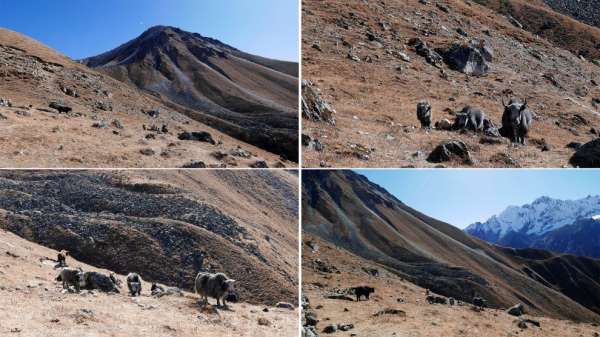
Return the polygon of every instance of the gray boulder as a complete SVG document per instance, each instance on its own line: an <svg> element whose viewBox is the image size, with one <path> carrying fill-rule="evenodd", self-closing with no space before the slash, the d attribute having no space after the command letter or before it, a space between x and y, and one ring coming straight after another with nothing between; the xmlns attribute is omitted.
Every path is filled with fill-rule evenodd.
<svg viewBox="0 0 600 337"><path fill-rule="evenodd" d="M473 40L467 44L455 44L447 49L442 49L436 50L442 55L444 62L448 65L450 69L461 72L468 75L479 76L486 76L490 68L487 62L491 61L493 56L493 52L489 46L480 40Z"/></svg>
<svg viewBox="0 0 600 337"><path fill-rule="evenodd" d="M451 141L446 141L438 145L428 156L427 161L434 163L438 163L450 161L454 159L458 159L467 164L472 164L472 159L469 151L465 143L459 140L449 140Z"/></svg>
<svg viewBox="0 0 600 337"><path fill-rule="evenodd" d="M330 324L332 325L328 325L321 331L324 333L328 333L328 334L336 332L338 329L337 325L336 325Z"/></svg>
<svg viewBox="0 0 600 337"><path fill-rule="evenodd" d="M577 150L570 159L570 164L576 167L587 168L600 168L600 137L581 146Z"/></svg>

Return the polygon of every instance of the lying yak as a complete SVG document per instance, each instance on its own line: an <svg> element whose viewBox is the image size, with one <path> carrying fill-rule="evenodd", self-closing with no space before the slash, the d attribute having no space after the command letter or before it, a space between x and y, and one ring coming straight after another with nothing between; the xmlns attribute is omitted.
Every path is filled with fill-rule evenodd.
<svg viewBox="0 0 600 337"><path fill-rule="evenodd" d="M478 107L467 106L462 109L462 111L456 114L456 118L453 127L454 130L464 130L468 129L476 132L483 131L486 126L485 124L487 119L485 115Z"/></svg>
<svg viewBox="0 0 600 337"><path fill-rule="evenodd" d="M218 273L214 274L206 272L199 272L195 280L195 291L203 298L205 303L208 303L208 297L215 298L217 301L217 306L221 306L221 299L223 303L223 307L227 307L226 297L229 293L234 292L234 284L235 280L230 279L223 273Z"/></svg>
<svg viewBox="0 0 600 337"><path fill-rule="evenodd" d="M513 99L510 100L508 104L505 103L503 98L502 102L504 109L502 120L502 127L500 130L500 134L505 137L510 138L513 143L517 143L525 145L525 139L527 136L532 124L532 112L528 108L527 101L521 103Z"/></svg>
<svg viewBox="0 0 600 337"><path fill-rule="evenodd" d="M159 297L166 296L170 295L183 296L183 291L180 289L176 287L164 287L155 283L152 283L150 291L152 296Z"/></svg>

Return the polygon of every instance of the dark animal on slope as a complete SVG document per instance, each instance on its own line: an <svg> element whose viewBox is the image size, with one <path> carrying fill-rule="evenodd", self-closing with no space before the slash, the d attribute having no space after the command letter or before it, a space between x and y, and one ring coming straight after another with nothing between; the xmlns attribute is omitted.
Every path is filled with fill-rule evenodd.
<svg viewBox="0 0 600 337"><path fill-rule="evenodd" d="M178 137L179 140L190 140L194 141L207 142L213 145L216 145L216 141L215 141L210 133L203 131L199 131L201 132L184 132L179 134Z"/></svg>
<svg viewBox="0 0 600 337"><path fill-rule="evenodd" d="M96 289L105 292L111 292L120 293L117 286L113 281L110 276L105 275L97 272L84 272L82 279L82 284L84 289L92 290Z"/></svg>
<svg viewBox="0 0 600 337"><path fill-rule="evenodd" d="M66 257L68 254L68 252L66 251L62 251L57 254L57 262L60 264L66 265Z"/></svg>
<svg viewBox="0 0 600 337"><path fill-rule="evenodd" d="M51 102L49 105L49 107L56 110L60 113L68 113L72 111L72 108L65 104L61 102Z"/></svg>
<svg viewBox="0 0 600 337"><path fill-rule="evenodd" d="M66 256L68 255L68 251L62 251L57 254L57 263L54 267L55 269L60 268L68 267L67 263L66 262Z"/></svg>
<svg viewBox="0 0 600 337"><path fill-rule="evenodd" d="M126 278L129 291L131 296L135 297L135 295L140 296L142 289L142 280L140 276L136 273L129 273Z"/></svg>
<svg viewBox="0 0 600 337"><path fill-rule="evenodd" d="M422 101L417 104L417 117L421 124L422 129L423 128L431 128L432 118L432 109L431 104L426 101Z"/></svg>
<svg viewBox="0 0 600 337"><path fill-rule="evenodd" d="M78 293L80 290L80 283L82 278L82 274L81 270L73 268L65 268L61 270L56 278L56 281L62 282L63 289L69 289L69 286L73 286Z"/></svg>
<svg viewBox="0 0 600 337"><path fill-rule="evenodd" d="M521 103L513 99L511 99L507 105L502 99L502 102L504 109L502 120L502 127L500 130L500 134L505 137L510 138L513 143L519 143L525 146L525 140L531 127L533 118L531 110L528 109L527 102Z"/></svg>
<svg viewBox="0 0 600 337"><path fill-rule="evenodd" d="M208 303L208 297L215 298L218 306L221 306L221 299L223 302L223 306L227 308L226 295L235 291L234 286L235 280L229 279L224 273L218 273L214 274L206 272L199 272L195 280L195 291L204 299L205 303Z"/></svg>
<svg viewBox="0 0 600 337"><path fill-rule="evenodd" d="M353 291L357 298L357 301L360 301L361 296L365 296L366 300L369 300L370 294L375 292L375 289L371 287L365 286L358 286L360 287L356 287L352 288Z"/></svg>
<svg viewBox="0 0 600 337"><path fill-rule="evenodd" d="M443 297L433 295L430 295L426 296L426 299L429 304L447 304L447 299Z"/></svg>
<svg viewBox="0 0 600 337"><path fill-rule="evenodd" d="M472 304L477 308L481 310L485 307L485 301L483 298L479 297L474 297L472 301Z"/></svg>

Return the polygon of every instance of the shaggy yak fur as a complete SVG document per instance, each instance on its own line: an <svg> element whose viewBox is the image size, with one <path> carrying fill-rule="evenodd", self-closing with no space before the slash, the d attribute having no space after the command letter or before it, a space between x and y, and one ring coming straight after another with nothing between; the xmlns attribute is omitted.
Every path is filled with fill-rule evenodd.
<svg viewBox="0 0 600 337"><path fill-rule="evenodd" d="M213 273L199 272L195 281L195 291L203 298L206 303L208 303L208 297L215 298L218 306L221 306L221 299L223 302L223 306L227 306L225 298L226 295L234 290L233 283L234 285L235 280L229 279L225 274L221 273L211 274Z"/></svg>

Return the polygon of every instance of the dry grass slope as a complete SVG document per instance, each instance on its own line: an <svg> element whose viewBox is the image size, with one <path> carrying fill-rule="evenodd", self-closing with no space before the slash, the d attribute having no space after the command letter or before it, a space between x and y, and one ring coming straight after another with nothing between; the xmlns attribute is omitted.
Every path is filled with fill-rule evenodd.
<svg viewBox="0 0 600 337"><path fill-rule="evenodd" d="M600 333L600 328L595 324L576 323L571 321L525 315L525 318L536 320L540 323L540 328L530 324L524 329L517 327L517 318L509 315L502 310L486 309L481 312L474 311L467 303L453 306L437 304L432 305L425 302L426 290L387 270L380 264L361 258L305 232L303 243L310 242L320 248L315 252L304 243L302 260L303 284L303 296L307 297L310 303L310 310L316 313L320 321L315 328L320 333L328 324L354 324L354 328L346 332L336 332L330 336L346 336L350 334L369 337L391 336L404 337L474 337L478 336L501 337L581 337L593 337ZM359 286L368 285L375 288L375 293L368 302L363 299L361 302L325 298L332 290ZM338 268L341 273L325 273L314 269L312 263L316 258ZM373 316L382 309L398 309L406 314ZM378 278L367 274L364 270L376 268L379 272Z"/></svg>
<svg viewBox="0 0 600 337"><path fill-rule="evenodd" d="M280 159L277 155L240 141L186 116L187 109L172 103L167 103L136 88L90 69L23 35L0 28L0 97L12 101L12 107L0 107L0 161L2 167L162 167L175 168L198 162L210 167L247 167L263 161L269 166L294 166L295 164ZM209 131L217 145L204 142L179 140L177 135L186 131ZM60 113L48 107L51 101L62 101L74 110L69 113ZM75 97L65 94L61 88L68 88L76 91L79 97ZM152 117L142 111L161 110L157 118ZM243 156L233 155L239 146L245 151Z"/></svg>
<svg viewBox="0 0 600 337"><path fill-rule="evenodd" d="M183 297L167 296L156 298L150 295L147 282L141 296L133 298L126 295L125 290L115 295L85 291L80 294L63 293L61 284L53 280L57 274L48 258L55 258L57 252L29 242L0 229L0 332L1 336L57 336L192 336L272 336L291 337L297 335L298 318L296 310L268 307L268 312L262 311L265 307L244 303L232 304L230 310L204 310L197 304L198 296L186 292ZM73 266L92 271L109 272L68 258ZM267 319L268 325L259 325L259 320ZM117 275L124 283L125 275Z"/></svg>
<svg viewBox="0 0 600 337"><path fill-rule="evenodd" d="M313 81L337 111L336 126L304 120L304 133L323 143L323 152L304 148L305 167L331 166L336 167L433 167L437 165L426 160L429 153L441 142L454 139L465 142L475 162L471 166L455 161L444 163L446 167L466 166L479 167L567 167L574 150L565 147L571 142L587 142L597 137L600 124L599 108L591 103L600 96L600 67L580 59L574 54L554 44L549 37L539 36L513 26L505 16L476 3L452 0L422 3L416 0L350 1L327 1L303 0L303 78ZM441 130L421 131L416 115L416 103L426 99L433 105L433 122L445 119L454 120L455 113L467 105L478 106L499 126L503 110L500 99L504 94L528 100L529 106L536 114L528 146L514 148L505 138L496 144L487 142L472 132L461 133ZM474 38L484 38L495 51L490 71L485 77L468 76L444 67L444 74L421 57L407 43L417 36L435 48ZM564 32L557 28L553 36L566 43L578 41L568 37L578 36L582 42L599 41L600 29L584 25L570 18L554 13L552 17L561 22ZM410 62L403 61L399 55L400 51L410 57ZM350 49L361 61L352 60L348 56ZM448 8L447 13L437 7L436 2ZM376 38L370 42L367 32L373 32ZM468 37L458 34L457 28L462 28ZM531 9L523 9L520 13L524 16ZM362 154L370 151L368 161ZM549 8L539 7L545 14Z"/></svg>

